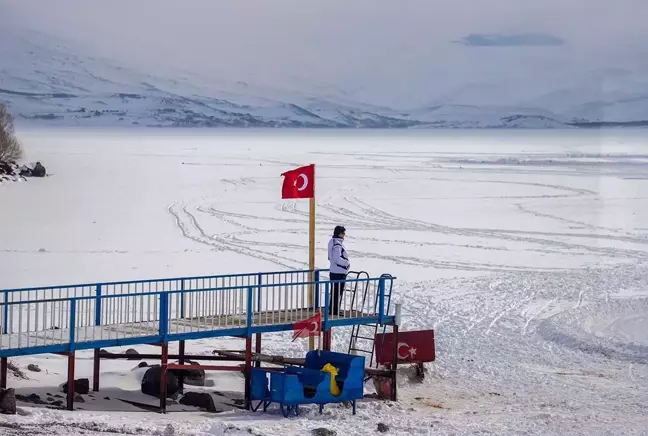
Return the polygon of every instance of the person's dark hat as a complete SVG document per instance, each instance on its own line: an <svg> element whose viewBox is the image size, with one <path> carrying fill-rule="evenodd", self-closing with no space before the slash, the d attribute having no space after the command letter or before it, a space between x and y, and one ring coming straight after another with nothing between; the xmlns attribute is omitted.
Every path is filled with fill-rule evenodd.
<svg viewBox="0 0 648 436"><path fill-rule="evenodd" d="M337 237L342 234L345 234L346 230L345 227L341 226L336 226L333 233L334 237Z"/></svg>

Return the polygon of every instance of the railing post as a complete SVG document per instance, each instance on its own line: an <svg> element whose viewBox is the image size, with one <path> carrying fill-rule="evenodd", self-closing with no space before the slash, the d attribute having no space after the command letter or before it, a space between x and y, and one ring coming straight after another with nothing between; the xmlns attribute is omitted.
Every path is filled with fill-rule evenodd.
<svg viewBox="0 0 648 436"><path fill-rule="evenodd" d="M180 318L184 318L185 316L185 283L184 279L181 279L181 284L180 291L181 289L180 297L181 295L180 302Z"/></svg>
<svg viewBox="0 0 648 436"><path fill-rule="evenodd" d="M312 309L316 310L320 305L320 270L315 270L314 274L315 288L314 308Z"/></svg>
<svg viewBox="0 0 648 436"><path fill-rule="evenodd" d="M258 291L257 300L257 310L260 314L261 310L262 304L262 286L263 274L259 273L257 277L257 293Z"/></svg>
<svg viewBox="0 0 648 436"><path fill-rule="evenodd" d="M324 318L324 324L323 329L324 331L328 330L329 311L330 299L330 281L326 282L325 283L325 297Z"/></svg>
<svg viewBox="0 0 648 436"><path fill-rule="evenodd" d="M384 310L385 312L385 279L381 277L379 280L379 312L378 314L379 318L379 322L382 326L385 315Z"/></svg>
<svg viewBox="0 0 648 436"><path fill-rule="evenodd" d="M163 292L158 295L160 295L159 322L159 333L163 343L167 343L168 329L169 313L168 300L168 292Z"/></svg>
<svg viewBox="0 0 648 436"><path fill-rule="evenodd" d="M3 334L8 334L8 324L9 308L9 304L8 298L9 300L9 295L8 291L4 291L4 298L3 319Z"/></svg>
<svg viewBox="0 0 648 436"><path fill-rule="evenodd" d="M100 284L96 284L96 293L95 314L95 323L96 327L101 325L102 301L101 296L102 298L102 288Z"/></svg>
<svg viewBox="0 0 648 436"><path fill-rule="evenodd" d="M251 333L253 314L253 287L248 287L247 292L247 312L246 317L247 337L251 339Z"/></svg>
<svg viewBox="0 0 648 436"><path fill-rule="evenodd" d="M70 330L69 337L70 347L69 345L70 352L74 352L75 348L76 332L76 322L77 298L72 298L68 301L70 301L70 322L69 328Z"/></svg>

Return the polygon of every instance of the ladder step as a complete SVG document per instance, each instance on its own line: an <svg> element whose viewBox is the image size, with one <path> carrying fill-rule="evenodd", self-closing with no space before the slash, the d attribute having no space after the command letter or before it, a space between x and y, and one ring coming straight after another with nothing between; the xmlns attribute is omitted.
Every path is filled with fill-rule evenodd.
<svg viewBox="0 0 648 436"><path fill-rule="evenodd" d="M362 349L352 348L349 350L353 351L357 351L365 353L369 353L369 354L373 353L373 351L369 351Z"/></svg>
<svg viewBox="0 0 648 436"><path fill-rule="evenodd" d="M370 337L366 337L357 335L353 337L355 337L355 339L362 339L372 341L374 341L374 338Z"/></svg>

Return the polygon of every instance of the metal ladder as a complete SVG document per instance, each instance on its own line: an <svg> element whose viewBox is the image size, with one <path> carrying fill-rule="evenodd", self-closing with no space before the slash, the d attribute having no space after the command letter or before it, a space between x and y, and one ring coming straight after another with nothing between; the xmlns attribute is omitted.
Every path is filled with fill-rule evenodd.
<svg viewBox="0 0 648 436"><path fill-rule="evenodd" d="M379 328L379 324L365 323L362 324L354 325L353 324L349 343L348 354L355 354L362 353L369 356L369 367L374 367L375 337ZM385 296L386 300L385 309L387 315L390 309L393 286L393 281L389 280L385 290ZM369 282L367 281L362 292L362 301L360 307L364 307L366 301ZM353 292L352 303L352 307L355 307L354 303L357 296L358 286L357 281ZM378 310L379 300L379 294L376 294L376 298L374 302L374 312ZM368 272L351 272L348 274L356 274L358 279L362 274L369 278ZM389 278L392 276L385 273L382 277ZM387 327L383 326L383 334Z"/></svg>

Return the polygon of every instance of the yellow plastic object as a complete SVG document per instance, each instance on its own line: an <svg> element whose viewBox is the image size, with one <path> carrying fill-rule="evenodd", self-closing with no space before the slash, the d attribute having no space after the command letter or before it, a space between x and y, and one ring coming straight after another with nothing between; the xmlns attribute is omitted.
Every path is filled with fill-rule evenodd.
<svg viewBox="0 0 648 436"><path fill-rule="evenodd" d="M330 391L332 395L336 397L340 396L341 392L335 378L338 375L339 371L337 368L333 366L328 362L322 369L323 372L328 372L331 376Z"/></svg>

